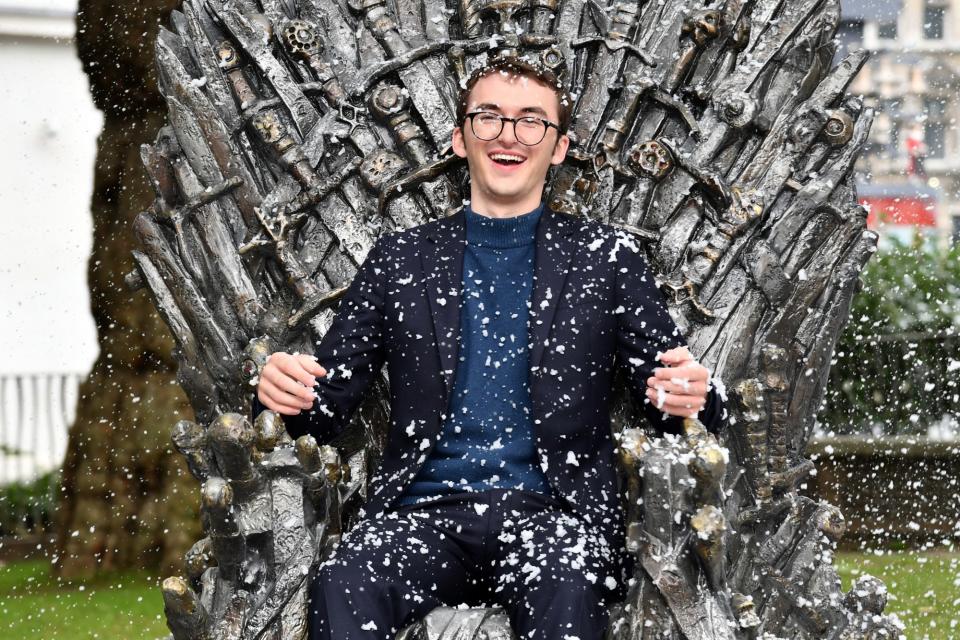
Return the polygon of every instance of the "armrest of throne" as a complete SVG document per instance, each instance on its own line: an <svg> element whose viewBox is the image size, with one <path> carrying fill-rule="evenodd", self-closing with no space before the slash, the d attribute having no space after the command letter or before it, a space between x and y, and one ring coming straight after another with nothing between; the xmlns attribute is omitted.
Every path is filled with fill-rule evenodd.
<svg viewBox="0 0 960 640"><path fill-rule="evenodd" d="M268 626L281 619L283 628L292 629L305 624L307 580L312 568L332 550L342 535L345 506L358 491L358 479L333 446L320 446L312 436L304 435L293 442L276 412L262 411L253 422L238 413L221 414L207 429L185 419L174 426L173 443L186 458L191 472L201 483L201 515L206 535L190 549L185 558L186 577L167 578L163 586L166 617L175 638L198 637L213 624L226 637L256 637ZM350 459L350 463L364 465L364 451Z"/></svg>
<svg viewBox="0 0 960 640"><path fill-rule="evenodd" d="M617 623L632 628L662 625L665 631L675 622L688 637L708 638L719 637L704 621L725 618L732 624L749 626L757 616L748 600L735 614L715 596L725 591L726 533L729 527L724 512L725 498L722 484L726 473L727 452L699 420L690 417L683 421L683 433L653 438L639 428L624 428L619 435L618 458L625 487L626 548L635 558L633 578L625 606Z"/></svg>

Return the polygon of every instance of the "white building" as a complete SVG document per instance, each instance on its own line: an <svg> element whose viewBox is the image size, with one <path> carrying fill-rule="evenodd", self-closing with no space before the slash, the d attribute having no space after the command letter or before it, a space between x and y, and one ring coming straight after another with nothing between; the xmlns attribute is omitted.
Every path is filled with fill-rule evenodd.
<svg viewBox="0 0 960 640"><path fill-rule="evenodd" d="M89 212L96 142L103 118L94 107L73 41L76 0L0 0L0 114L5 125L0 154L0 329L3 356L0 360L0 452L19 451L19 455L0 455L0 484L59 465L65 447L66 429L74 410L77 379L88 371L96 355L96 335L90 311L86 277L86 264L92 242L92 224Z"/></svg>

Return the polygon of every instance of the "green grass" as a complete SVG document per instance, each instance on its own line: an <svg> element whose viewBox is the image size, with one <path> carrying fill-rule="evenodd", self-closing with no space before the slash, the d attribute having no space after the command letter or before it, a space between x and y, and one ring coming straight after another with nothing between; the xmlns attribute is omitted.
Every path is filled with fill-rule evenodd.
<svg viewBox="0 0 960 640"><path fill-rule="evenodd" d="M106 639L117 640L155 640L169 635L162 614L162 599L158 587L159 579L141 574L116 574L89 581L65 582L51 577L48 562L37 560L0 565L0 638L7 640L35 639L54 640Z"/></svg>
<svg viewBox="0 0 960 640"><path fill-rule="evenodd" d="M119 640L155 640L168 635L162 614L162 603L157 578L139 574L115 574L84 582L61 582L51 577L46 562L38 560L0 566L0 638L7 640L42 638L46 640L114 639ZM906 626L905 635L911 640L960 640L960 554L941 552L899 552L880 555L844 552L837 554L836 563L846 591L859 574L868 573L884 580L891 595L886 611L897 613Z"/></svg>
<svg viewBox="0 0 960 640"><path fill-rule="evenodd" d="M960 554L940 551L915 552L897 551L876 555L850 552L838 553L835 561L846 591L859 575L866 573L882 579L888 588L889 596L886 612L897 613L906 627L904 634L910 640L960 640Z"/></svg>

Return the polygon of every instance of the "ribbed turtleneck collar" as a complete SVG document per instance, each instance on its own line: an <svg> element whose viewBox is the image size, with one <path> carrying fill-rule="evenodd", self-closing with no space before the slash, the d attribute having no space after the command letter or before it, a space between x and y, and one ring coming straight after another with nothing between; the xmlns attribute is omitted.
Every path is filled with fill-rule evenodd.
<svg viewBox="0 0 960 640"><path fill-rule="evenodd" d="M469 206L465 207L466 236L468 244L493 248L507 248L525 246L535 242L536 230L543 211L543 202L531 212L508 218L492 218L477 213Z"/></svg>

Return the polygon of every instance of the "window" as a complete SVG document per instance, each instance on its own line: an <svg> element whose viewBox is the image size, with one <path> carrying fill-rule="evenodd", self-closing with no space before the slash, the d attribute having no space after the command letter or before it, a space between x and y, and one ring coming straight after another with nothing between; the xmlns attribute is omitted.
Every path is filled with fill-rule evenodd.
<svg viewBox="0 0 960 640"><path fill-rule="evenodd" d="M887 146L887 150L890 157L897 158L901 157L902 153L901 144L902 146L901 133L901 123L897 120L891 119L889 126L888 136L889 140Z"/></svg>
<svg viewBox="0 0 960 640"><path fill-rule="evenodd" d="M882 40L895 40L897 37L897 23L895 19L891 21L882 21L878 23L878 38Z"/></svg>
<svg viewBox="0 0 960 640"><path fill-rule="evenodd" d="M879 110L895 121L903 118L902 105L902 98L883 98L879 100Z"/></svg>
<svg viewBox="0 0 960 640"><path fill-rule="evenodd" d="M946 109L945 99L935 96L927 96L924 101L924 109L926 114L937 119L943 119Z"/></svg>
<svg viewBox="0 0 960 640"><path fill-rule="evenodd" d="M903 148L902 150L903 141L901 131L901 122L903 117L902 110L902 100L898 98L891 99L888 98L880 100L878 105L880 113L886 117L888 125L886 130L887 136L884 152L891 158L897 158L902 156Z"/></svg>
<svg viewBox="0 0 960 640"><path fill-rule="evenodd" d="M844 58L852 51L858 49L863 41L864 23L862 19L857 19L853 20L841 20L839 24L835 35L835 39L837 46L834 62L835 64Z"/></svg>
<svg viewBox="0 0 960 640"><path fill-rule="evenodd" d="M926 40L943 40L945 31L945 22L946 6L932 3L927 3L924 9L923 35Z"/></svg>
<svg viewBox="0 0 960 640"><path fill-rule="evenodd" d="M924 142L927 149L927 158L943 158L945 154L945 145L947 128L945 114L945 103L943 99L938 97L926 97L924 101L924 110L926 119L924 123Z"/></svg>
<svg viewBox="0 0 960 640"><path fill-rule="evenodd" d="M944 149L946 129L943 121L927 121L924 127L924 137L928 152L927 157L932 158L939 159L944 157Z"/></svg>

